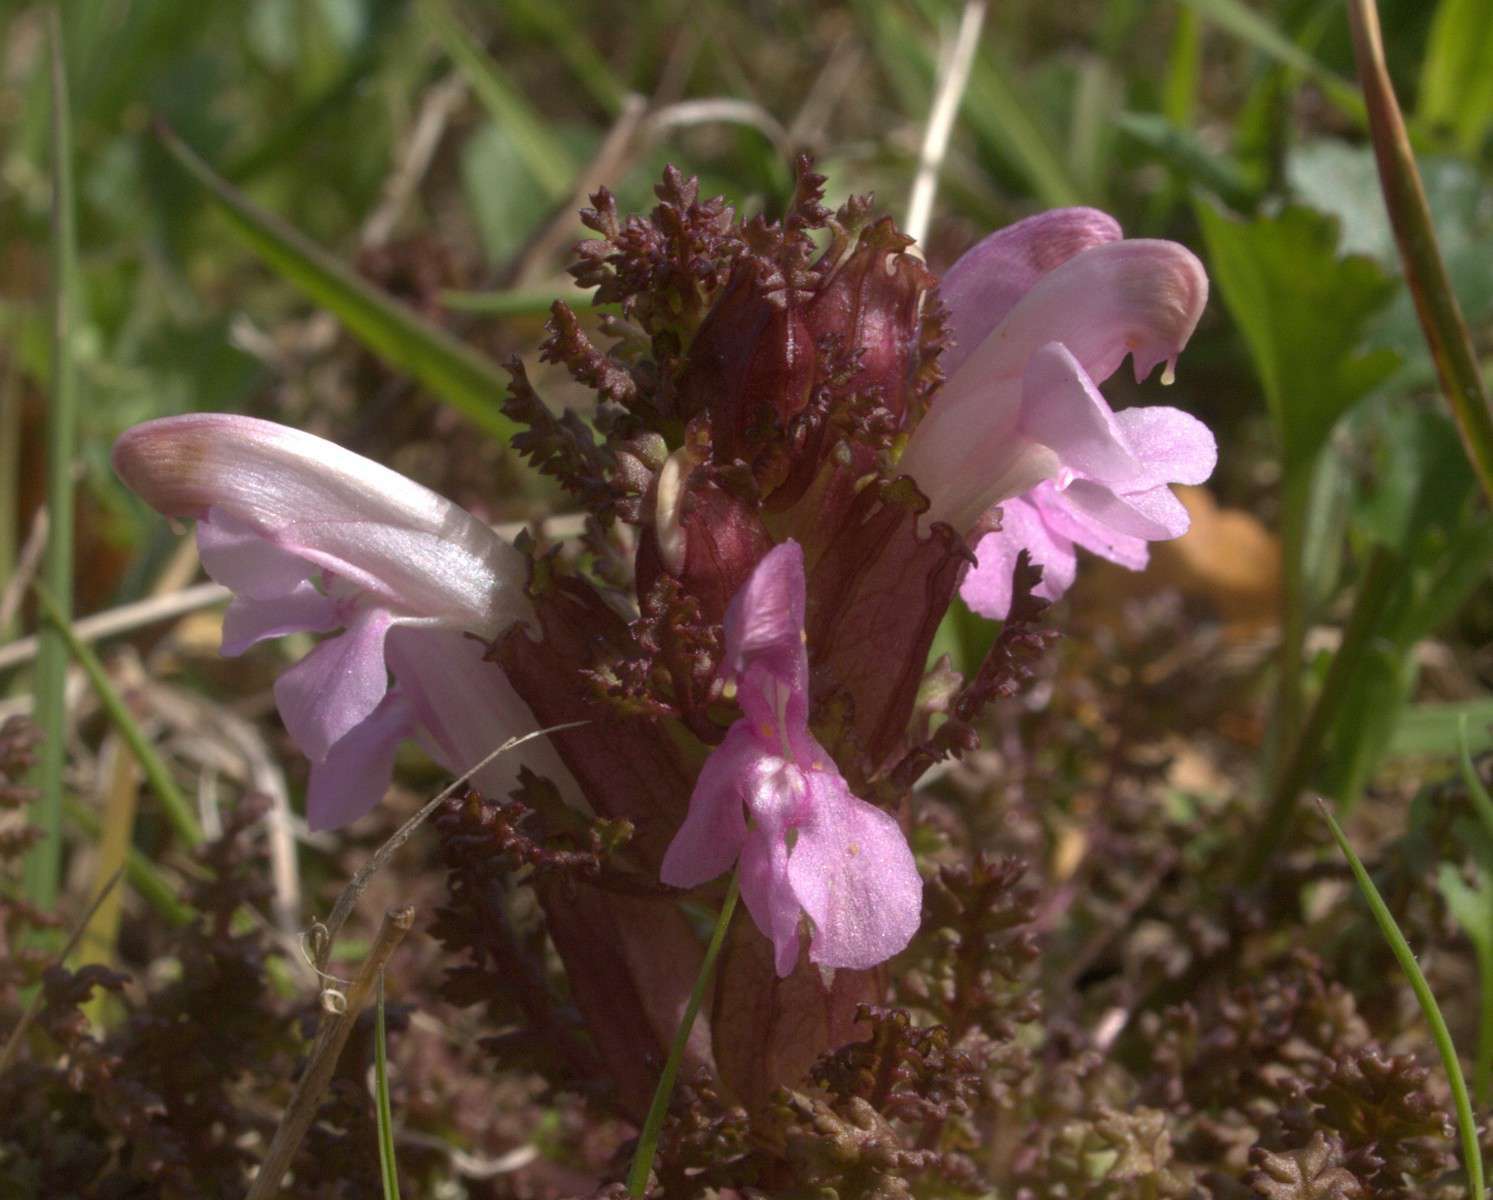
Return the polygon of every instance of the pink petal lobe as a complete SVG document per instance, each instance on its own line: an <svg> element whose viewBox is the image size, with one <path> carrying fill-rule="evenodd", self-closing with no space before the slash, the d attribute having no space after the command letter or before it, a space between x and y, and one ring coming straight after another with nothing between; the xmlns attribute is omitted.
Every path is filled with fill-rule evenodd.
<svg viewBox="0 0 1493 1200"><path fill-rule="evenodd" d="M797 839L788 860L787 873L795 895L815 927L809 954L812 960L827 967L865 969L884 961L904 949L918 928L921 915L922 882L900 826L891 815L853 796L831 762L826 769L809 771L809 819L797 827Z"/></svg>
<svg viewBox="0 0 1493 1200"><path fill-rule="evenodd" d="M797 541L786 541L767 552L729 603L724 621L725 649L721 674L738 682L738 700L745 715L772 739L779 724L802 725L807 715L807 655L804 642L805 582L803 552Z"/></svg>
<svg viewBox="0 0 1493 1200"><path fill-rule="evenodd" d="M787 541L768 551L730 602L724 621L725 643L724 668L734 676L759 663L786 679L800 681L807 668L803 639L805 608L805 581L803 551L796 541Z"/></svg>
<svg viewBox="0 0 1493 1200"><path fill-rule="evenodd" d="M1096 209L1076 207L1043 212L996 231L977 243L950 267L940 280L939 293L950 311L950 325L956 343L942 358L945 374L950 376L1041 277L1088 247L1122 237L1117 221Z"/></svg>
<svg viewBox="0 0 1493 1200"><path fill-rule="evenodd" d="M306 801L307 823L314 832L347 825L371 810L384 796L390 784L397 747L413 730L413 713L407 701L396 691L391 691L365 720L351 730L333 746L325 759L311 768Z"/></svg>
<svg viewBox="0 0 1493 1200"><path fill-rule="evenodd" d="M1132 450L1156 482L1200 485L1210 477L1217 463L1217 445L1213 434L1201 421L1175 408L1162 406L1128 408L1114 416Z"/></svg>
<svg viewBox="0 0 1493 1200"><path fill-rule="evenodd" d="M705 761L690 799L688 814L665 853L660 874L663 883L682 888L695 887L725 872L735 861L747 837L746 794L756 763L765 755L747 722L739 720Z"/></svg>
<svg viewBox="0 0 1493 1200"><path fill-rule="evenodd" d="M775 971L780 978L792 974L798 960L800 949L799 925L802 911L789 878L789 851L781 832L755 828L748 835L741 852L739 870L741 896L754 922L773 944Z"/></svg>
<svg viewBox="0 0 1493 1200"><path fill-rule="evenodd" d="M253 598L240 594L232 600L224 614L221 653L228 657L236 657L260 641L299 632L327 633L342 624L337 602L321 593L310 583L303 581L288 592L272 598Z"/></svg>
<svg viewBox="0 0 1493 1200"><path fill-rule="evenodd" d="M385 638L392 622L391 615L380 609L359 611L344 633L319 643L306 657L278 678L273 690L284 725L299 748L316 764L326 760L331 748L372 713L388 691L388 676L384 655Z"/></svg>
<svg viewBox="0 0 1493 1200"><path fill-rule="evenodd" d="M1118 532L1069 502L1066 493L1057 491L1051 484L1046 484L1029 495L1045 526L1056 541L1070 543L1070 552L1075 544L1107 560L1132 570L1143 570L1149 561L1148 541L1144 538Z"/></svg>
<svg viewBox="0 0 1493 1200"><path fill-rule="evenodd" d="M390 631L384 648L387 664L416 717L418 739L435 760L455 776L463 774L511 738L538 730L539 722L496 662L485 661L486 644L455 631L398 625ZM506 799L518 782L519 770L525 766L554 783L568 802L577 803L579 790L547 736L531 739L491 760L472 777L472 787L490 799Z"/></svg>
<svg viewBox="0 0 1493 1200"><path fill-rule="evenodd" d="M1023 433L1050 448L1066 470L1101 481L1113 487L1124 487L1138 481L1149 482L1143 467L1133 454L1111 409L1074 355L1062 343L1052 342L1041 348L1031 359L1024 374L1021 424Z"/></svg>
<svg viewBox="0 0 1493 1200"><path fill-rule="evenodd" d="M1006 501L1001 504L1001 529L983 536L976 548L977 563L967 573L960 585L960 596L974 612L991 619L1004 620L1009 612L1012 596L1012 577L1020 550L1027 550L1032 560L1043 568L1042 581L1035 590L1036 595L1055 601L1070 587L1076 575L1076 556L1071 541L1056 535L1048 527L1039 508L1023 497Z"/></svg>
<svg viewBox="0 0 1493 1200"><path fill-rule="evenodd" d="M1067 505L1113 533L1151 541L1172 539L1186 532L1190 522L1187 511L1164 484L1130 493L1117 493L1101 484L1079 479L1061 493Z"/></svg>
<svg viewBox="0 0 1493 1200"><path fill-rule="evenodd" d="M309 580L317 569L313 564L276 544L256 527L221 509L211 509L197 525L196 538L200 558L208 576L240 595L258 599L283 596Z"/></svg>

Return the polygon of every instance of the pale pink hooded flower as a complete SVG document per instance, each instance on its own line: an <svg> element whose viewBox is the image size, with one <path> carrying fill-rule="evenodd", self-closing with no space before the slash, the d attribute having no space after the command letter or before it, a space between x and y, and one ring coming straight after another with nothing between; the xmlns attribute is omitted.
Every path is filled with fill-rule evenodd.
<svg viewBox="0 0 1493 1200"><path fill-rule="evenodd" d="M344 825L370 809L387 790L398 742L416 735L441 765L457 774L473 766L510 736L535 729L534 718L498 666L483 661L484 645L469 635L490 639L530 616L522 555L468 512L397 473L311 434L266 421L224 414L199 414L148 421L123 433L112 452L116 473L151 506L170 517L196 518L200 557L209 575L235 592L224 619L223 654L237 656L261 640L297 632L332 633L278 679L273 692L286 729L312 763L307 802L308 822L314 830ZM518 759L507 754L474 776L476 787L503 796L516 776ZM544 743L528 743L530 764L557 779L564 769Z"/></svg>
<svg viewBox="0 0 1493 1200"><path fill-rule="evenodd" d="M957 343L944 362L948 380L910 440L899 467L913 477L930 500L929 521L945 521L964 534L995 506L1001 507L1003 529L983 537L976 548L977 563L960 586L965 601L982 614L1003 618L1009 606L1012 567L1023 547L1044 568L1043 595L1055 598L1073 581L1076 544L1133 569L1145 565L1147 541L1178 537L1188 528L1187 512L1166 485L1203 482L1217 461L1213 436L1199 421L1173 408L1151 407L1113 413L1097 388L1131 355L1138 382L1163 362L1167 382L1208 298L1202 264L1185 247L1166 241L1122 239L1118 225L1104 213L1078 207L1044 213L997 232L974 247L951 268L940 285Z"/></svg>
<svg viewBox="0 0 1493 1200"><path fill-rule="evenodd" d="M812 926L809 959L825 967L870 968L905 948L920 922L922 884L911 852L895 818L852 794L833 760L808 730L808 668L804 637L805 581L802 549L790 540L769 551L731 601L725 619L724 677L734 682L743 714L705 763L691 797L688 814L662 860L661 878L671 886L694 887L720 875L739 859L741 894L756 925L774 943L777 974L791 974L799 958L801 920L806 916Z"/></svg>

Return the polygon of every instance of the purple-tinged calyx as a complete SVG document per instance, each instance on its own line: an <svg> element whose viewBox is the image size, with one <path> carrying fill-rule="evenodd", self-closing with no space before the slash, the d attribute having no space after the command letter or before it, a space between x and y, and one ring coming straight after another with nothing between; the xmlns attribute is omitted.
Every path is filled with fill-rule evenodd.
<svg viewBox="0 0 1493 1200"><path fill-rule="evenodd" d="M532 730L533 718L498 667L484 662L482 642L531 617L522 555L469 513L408 478L315 436L267 421L224 414L198 414L146 422L125 432L114 446L113 461L119 477L162 514L198 520L198 544L205 570L235 593L224 620L224 654L235 655L264 639L296 632L332 633L277 680L274 696L289 733L313 764L308 793L308 819L313 828L333 828L363 815L386 791L398 741L416 735L442 764L456 773L472 767L511 734ZM476 775L477 786L497 794L516 775L517 761L505 755ZM541 746L536 750L546 772L564 777L551 752Z"/></svg>
<svg viewBox="0 0 1493 1200"><path fill-rule="evenodd" d="M743 715L705 762L691 797L688 814L665 854L660 877L673 886L694 887L739 864L742 896L758 928L773 942L777 974L791 974L799 958L801 923L806 916L812 928L809 959L825 967L870 968L904 949L919 924L922 886L911 851L894 817L851 794L834 761L808 730L808 667L804 641L805 585L802 549L790 540L768 552L730 603L725 620L724 678L733 683Z"/></svg>

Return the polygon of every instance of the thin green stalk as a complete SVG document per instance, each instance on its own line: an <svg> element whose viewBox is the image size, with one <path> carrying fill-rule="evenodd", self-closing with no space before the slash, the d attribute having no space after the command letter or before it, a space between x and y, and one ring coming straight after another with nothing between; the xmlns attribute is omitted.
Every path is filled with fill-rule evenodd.
<svg viewBox="0 0 1493 1200"><path fill-rule="evenodd" d="M27 1030L41 1009L46 994L44 988L35 987L18 1021L8 1034L4 1043L0 1047L0 1076L4 1075L15 1059ZM102 886L80 920L74 927L65 944L53 960L54 964L60 965L72 955L93 915L118 882L120 874L117 870Z"/></svg>
<svg viewBox="0 0 1493 1200"><path fill-rule="evenodd" d="M0 370L0 579L13 579L19 551L15 535L19 524L19 497L20 485L19 462L21 425L20 418L20 375L15 358L11 356ZM18 630L16 619L0 619L0 645L8 644L16 635Z"/></svg>
<svg viewBox="0 0 1493 1200"><path fill-rule="evenodd" d="M1485 1109L1489 1101L1493 1080L1493 944L1486 938L1473 941L1479 980L1479 1010L1478 1039L1474 1064L1474 1094L1478 1109Z"/></svg>
<svg viewBox="0 0 1493 1200"><path fill-rule="evenodd" d="M1474 1066L1474 1092L1479 1108L1485 1108L1493 1091L1493 896L1487 896L1488 910L1488 927L1483 936L1472 938L1476 955L1479 979L1479 1022L1478 1041ZM1459 762L1462 776L1475 812L1489 837L1493 839L1493 798L1483 784L1472 760L1468 734L1468 720L1465 713L1458 722Z"/></svg>
<svg viewBox="0 0 1493 1200"><path fill-rule="evenodd" d="M1458 720L1459 760L1460 770L1471 801L1479 819L1491 838L1493 838L1493 798L1483 784L1472 760L1468 730L1468 717L1464 712Z"/></svg>
<svg viewBox="0 0 1493 1200"><path fill-rule="evenodd" d="M1404 122L1386 66L1376 6L1372 0L1349 0L1348 11L1356 64L1367 107L1370 131L1386 206L1419 320L1466 452L1488 498L1493 501L1493 411L1459 305L1442 258L1430 210Z"/></svg>
<svg viewBox="0 0 1493 1200"><path fill-rule="evenodd" d="M392 1115L389 1091L386 1042L386 1019L384 989L384 975L381 969L376 983L375 1081L380 1168L385 1200L399 1200L400 1194L393 1136Z"/></svg>
<svg viewBox="0 0 1493 1200"><path fill-rule="evenodd" d="M734 913L739 893L739 872L733 871L724 901L685 1010L675 1034L671 1048L643 1126L627 1182L629 1195L640 1198L646 1192L661 1130L688 1038L711 979L714 966Z"/></svg>
<svg viewBox="0 0 1493 1200"><path fill-rule="evenodd" d="M49 537L41 575L63 614L71 611L73 566L73 464L76 441L78 400L74 342L78 309L77 240L70 118L60 5L48 11L48 39L50 46L52 119L52 212L51 253L53 332L50 399L47 434L46 492L49 516ZM43 630L36 670L36 721L47 737L40 748L37 775L38 795L32 809L32 823L41 836L27 856L25 868L26 891L33 904L49 910L55 901L60 876L62 792L65 751L67 649L59 633Z"/></svg>
<svg viewBox="0 0 1493 1200"><path fill-rule="evenodd" d="M160 916L174 926L190 924L196 917L192 907L177 898L177 889L162 876L153 862L132 845L125 854L124 875L127 882ZM102 834L102 824L95 812L76 801L69 800L64 803L65 814L69 822L91 838L97 839Z"/></svg>
<svg viewBox="0 0 1493 1200"><path fill-rule="evenodd" d="M1375 551L1363 575L1340 644L1299 736L1288 742L1300 720L1281 721L1279 728L1283 744L1291 746L1278 773L1266 816L1257 828L1254 842L1243 861L1242 878L1247 881L1257 880L1290 832L1295 819L1297 803L1344 702L1349 698L1349 688L1360 660L1378 630L1379 623L1398 580L1400 568L1396 555L1382 546Z"/></svg>
<svg viewBox="0 0 1493 1200"><path fill-rule="evenodd" d="M1440 1009L1411 949L1379 892L1327 805L1319 799L1318 806L1349 866L1381 932L1410 984L1427 1023L1450 1084L1469 1185L1469 1195L1475 1200L1485 1200L1484 1175L1476 1122L1457 1052Z"/></svg>
<svg viewBox="0 0 1493 1200"><path fill-rule="evenodd" d="M201 844L203 836L195 814L170 775L169 769L146 738L94 652L77 637L65 615L48 589L37 583L33 589L47 621L62 637L65 652L70 652L89 678L105 711L131 750L160 802L165 816L181 840L190 846Z"/></svg>

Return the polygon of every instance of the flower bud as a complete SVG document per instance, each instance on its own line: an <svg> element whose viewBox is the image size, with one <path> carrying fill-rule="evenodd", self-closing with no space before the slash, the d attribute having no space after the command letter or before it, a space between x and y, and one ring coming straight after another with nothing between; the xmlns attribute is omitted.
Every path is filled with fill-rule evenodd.
<svg viewBox="0 0 1493 1200"><path fill-rule="evenodd" d="M764 270L761 261L748 260L738 264L690 346L687 364L680 383L682 412L708 411L716 461L723 463L753 458L755 448L765 443L807 404L815 371L814 343L802 309L778 272Z"/></svg>
<svg viewBox="0 0 1493 1200"><path fill-rule="evenodd" d="M923 357L921 353L922 327L920 311L923 294L934 284L933 277L919 260L902 252L912 240L897 232L891 218L885 218L863 231L853 251L834 267L804 311L808 329L816 345L828 338L835 339L847 361L855 364L847 389L864 396L874 393L880 405L899 419L909 409Z"/></svg>

